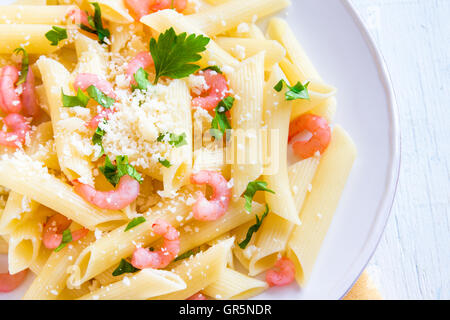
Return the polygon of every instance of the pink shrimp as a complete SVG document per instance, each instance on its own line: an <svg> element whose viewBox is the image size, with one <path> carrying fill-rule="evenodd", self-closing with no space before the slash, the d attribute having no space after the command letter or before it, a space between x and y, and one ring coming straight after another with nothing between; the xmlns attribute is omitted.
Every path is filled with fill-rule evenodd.
<svg viewBox="0 0 450 320"><path fill-rule="evenodd" d="M3 67L0 71L0 108L6 113L18 113L22 108L22 103L16 90L15 85L19 78L19 70L14 66L11 65Z"/></svg>
<svg viewBox="0 0 450 320"><path fill-rule="evenodd" d="M279 272L273 269L269 270L266 274L266 282L271 286L282 286L287 285L294 281L295 277L295 266L293 262L287 258L283 257L278 260L275 264L275 267L279 269Z"/></svg>
<svg viewBox="0 0 450 320"><path fill-rule="evenodd" d="M15 113L11 113L4 118L3 121L7 128L11 130L10 132L0 131L0 145L7 147L14 148L18 148L24 144L26 137L30 130L30 126L26 119L22 115Z"/></svg>
<svg viewBox="0 0 450 320"><path fill-rule="evenodd" d="M200 192L198 193L198 197L192 208L192 211L195 219L202 221L213 221L218 219L226 213L231 196L231 192L227 181L219 172L203 170L191 175L191 183L201 185L207 184L211 186L213 191L213 194L210 200L207 200L204 194Z"/></svg>
<svg viewBox="0 0 450 320"><path fill-rule="evenodd" d="M141 52L134 58L128 63L127 71L126 71L128 78L129 76L132 80L133 83L134 81L133 77L137 70L141 68L145 69L155 64L152 57L150 53L146 51L142 51L144 52Z"/></svg>
<svg viewBox="0 0 450 320"><path fill-rule="evenodd" d="M85 73L79 73L75 79L74 84L74 88L77 92L79 88L84 91L90 86L93 85L105 94L111 98L116 99L116 96L114 92L111 84L106 80L102 79L95 74Z"/></svg>
<svg viewBox="0 0 450 320"><path fill-rule="evenodd" d="M154 0L151 2L153 2L150 6L150 10L154 12L166 9L170 9L173 8L179 12L183 12L187 5L187 0Z"/></svg>
<svg viewBox="0 0 450 320"><path fill-rule="evenodd" d="M123 175L120 179L116 189L111 191L98 191L89 185L81 183L77 180L73 181L75 192L88 202L102 209L117 210L123 209L134 201L138 196L140 188L139 182L128 175Z"/></svg>
<svg viewBox="0 0 450 320"><path fill-rule="evenodd" d="M45 247L49 249L54 249L58 247L61 243L63 238L62 234L64 230L68 229L72 221L66 217L60 214L56 214L49 218L49 219L45 225L42 236L42 240ZM71 233L72 235L72 241L76 241L82 238L87 234L89 230L85 228L82 228Z"/></svg>
<svg viewBox="0 0 450 320"><path fill-rule="evenodd" d="M33 72L31 68L28 71L26 80L23 86L23 90L21 98L23 107L23 112L25 116L34 117L38 115L40 111L40 107L38 103L35 91L35 81Z"/></svg>
<svg viewBox="0 0 450 320"><path fill-rule="evenodd" d="M204 295L200 293L197 293L186 299L187 300L207 300L206 296L204 296Z"/></svg>
<svg viewBox="0 0 450 320"><path fill-rule="evenodd" d="M157 269L166 267L178 254L180 250L179 232L165 220L157 219L152 226L153 232L164 237L163 247L158 251L150 251L144 248L137 248L134 252L132 257L131 264L136 268L142 269L147 268L152 268Z"/></svg>
<svg viewBox="0 0 450 320"><path fill-rule="evenodd" d="M199 96L192 100L192 107L201 107L207 110L213 110L218 104L221 100L228 96L228 92L229 90L226 78L222 75L212 70L207 70L199 73L204 76L208 89Z"/></svg>
<svg viewBox="0 0 450 320"><path fill-rule="evenodd" d="M317 152L323 153L329 145L331 138L331 130L326 120L319 116L311 114L303 114L290 123L289 134L289 143L292 143L292 149L297 156L303 159L311 157ZM305 131L309 132L312 136L307 140L299 139L299 135L303 135Z"/></svg>
<svg viewBox="0 0 450 320"><path fill-rule="evenodd" d="M71 19L72 22L76 24L82 24L88 26L90 26L88 19L88 16L86 12L81 10L78 8L73 8L69 10L66 15L67 18Z"/></svg>
<svg viewBox="0 0 450 320"><path fill-rule="evenodd" d="M187 0L125 0L125 5L138 20L139 20L144 16L157 11L167 9L171 9L173 4L173 8L180 12L184 11L187 5Z"/></svg>
<svg viewBox="0 0 450 320"><path fill-rule="evenodd" d="M27 273L27 269L12 275L8 273L0 273L0 292L5 293L11 292L21 285L24 280L25 280Z"/></svg>
<svg viewBox="0 0 450 320"><path fill-rule="evenodd" d="M108 120L112 113L114 113L114 110L110 108L103 108L103 110L89 121L86 125L90 128L95 129L97 128L100 122L104 120Z"/></svg>

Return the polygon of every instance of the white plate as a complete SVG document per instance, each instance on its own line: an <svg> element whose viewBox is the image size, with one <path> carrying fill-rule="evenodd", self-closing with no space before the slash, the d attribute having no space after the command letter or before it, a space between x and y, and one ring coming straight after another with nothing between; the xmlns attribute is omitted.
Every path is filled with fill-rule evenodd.
<svg viewBox="0 0 450 320"><path fill-rule="evenodd" d="M339 88L337 120L352 136L358 149L358 156L334 219L320 253L310 281L305 288L299 289L297 285L271 289L256 298L264 299L339 299L347 292L366 265L375 250L386 224L394 197L398 176L400 160L399 146L400 140L396 106L388 75L382 59L361 21L347 0L292 0L293 4L289 9L287 19L325 81ZM8 295L0 295L0 299L8 299L20 298L25 290L26 283L20 289ZM0 272L5 270L6 258L0 256Z"/></svg>

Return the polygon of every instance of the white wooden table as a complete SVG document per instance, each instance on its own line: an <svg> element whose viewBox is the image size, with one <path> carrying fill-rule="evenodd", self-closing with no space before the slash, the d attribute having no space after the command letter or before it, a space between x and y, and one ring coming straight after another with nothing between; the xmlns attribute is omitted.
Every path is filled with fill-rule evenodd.
<svg viewBox="0 0 450 320"><path fill-rule="evenodd" d="M366 23L387 63L396 95L399 110L402 140L402 160L399 186L391 217L379 246L368 268L378 283L383 296L388 299L450 299L450 218L449 214L450 116L450 0L351 0Z"/></svg>

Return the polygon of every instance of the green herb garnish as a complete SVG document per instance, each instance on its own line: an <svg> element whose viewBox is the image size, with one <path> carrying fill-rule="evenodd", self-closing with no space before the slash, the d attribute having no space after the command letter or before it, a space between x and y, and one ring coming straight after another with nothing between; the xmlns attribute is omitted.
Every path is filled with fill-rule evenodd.
<svg viewBox="0 0 450 320"><path fill-rule="evenodd" d="M140 270L141 269L136 268L130 264L127 260L123 259L120 262L119 266L114 270L112 274L113 276L117 276L121 275L125 273L134 273Z"/></svg>
<svg viewBox="0 0 450 320"><path fill-rule="evenodd" d="M28 55L25 49L23 48L16 48L14 51L15 54L19 54L22 53L22 58L20 75L18 80L15 85L19 85L25 82L27 78L29 67L29 60Z"/></svg>
<svg viewBox="0 0 450 320"><path fill-rule="evenodd" d="M253 181L248 183L247 187L244 193L244 197L246 201L245 208L246 212L251 212L252 206L253 197L257 191L264 191L269 192L274 194L275 192L274 191L267 188L267 182L263 181Z"/></svg>
<svg viewBox="0 0 450 320"><path fill-rule="evenodd" d="M90 97L105 108L110 108L115 102L115 100L105 94L100 90L93 85L91 85L86 90Z"/></svg>
<svg viewBox="0 0 450 320"><path fill-rule="evenodd" d="M127 231L139 225L140 224L144 223L147 220L142 216L135 218L129 222L127 226L124 231L126 232Z"/></svg>
<svg viewBox="0 0 450 320"><path fill-rule="evenodd" d="M211 123L211 129L212 127L211 134L217 139L222 137L225 133L227 129L231 129L231 126L228 120L226 112L232 109L235 99L229 96L219 102L215 110L215 115Z"/></svg>
<svg viewBox="0 0 450 320"><path fill-rule="evenodd" d="M174 262L188 258L193 255L197 253L198 251L199 253L199 250L195 250L193 249L191 250L190 250L180 255L175 259L174 258Z"/></svg>
<svg viewBox="0 0 450 320"><path fill-rule="evenodd" d="M134 79L135 79L137 85L132 84L132 89L133 91L137 89L143 90L147 90L147 89L150 84L149 80L148 79L149 74L142 68L139 68L134 75Z"/></svg>
<svg viewBox="0 0 450 320"><path fill-rule="evenodd" d="M157 139L158 142L167 142L172 146L176 147L180 147L184 145L187 145L187 140L186 142L187 137L185 133L180 134L182 135L177 135L173 133L163 133L165 134L160 134Z"/></svg>
<svg viewBox="0 0 450 320"><path fill-rule="evenodd" d="M96 2L91 2L91 5L95 6L94 7L95 12L94 13L94 17L88 15L88 19L90 26L85 26L87 25L80 24L80 28L85 31L94 34L98 36L99 41L101 44L106 43L104 38L109 38L110 36L110 31L107 29L103 27L103 25L101 15L101 10L99 4Z"/></svg>
<svg viewBox="0 0 450 320"><path fill-rule="evenodd" d="M99 157L103 155L105 152L102 143L103 136L106 134L105 130L101 129L99 124L99 126L97 126L96 130L92 138L92 141L94 145L99 145L101 148L100 154L97 156ZM103 124L106 124L106 120L103 120Z"/></svg>
<svg viewBox="0 0 450 320"><path fill-rule="evenodd" d="M56 26L52 26L52 30L48 31L45 35L46 38L50 41L52 46L57 46L59 42L68 38L67 31L65 28L58 27Z"/></svg>
<svg viewBox="0 0 450 320"><path fill-rule="evenodd" d="M71 229L65 229L62 235L62 241L60 245L53 251L58 252L61 250L69 243L73 240L72 238L72 234L70 230Z"/></svg>
<svg viewBox="0 0 450 320"><path fill-rule="evenodd" d="M269 208L267 204L266 205L266 209L260 219L257 214L256 217L256 223L249 228L245 239L241 242L238 244L241 249L245 249L250 241L253 235L253 234L257 232L261 226L263 221L269 212Z"/></svg>
<svg viewBox="0 0 450 320"><path fill-rule="evenodd" d="M216 72L220 74L224 74L223 73L220 68L219 66L215 65L213 66L209 66L203 69L202 70L202 71L211 70Z"/></svg>
<svg viewBox="0 0 450 320"><path fill-rule="evenodd" d="M160 77L165 76L174 79L178 79L186 77L196 72L201 67L191 63L201 60L199 53L205 51L210 39L202 35L191 34L187 37L187 33L176 34L173 28L171 28L160 34L157 41L153 37L150 41L150 51L154 62L156 75L155 76L154 84L157 84Z"/></svg>
<svg viewBox="0 0 450 320"><path fill-rule="evenodd" d="M160 164L162 164L164 167L169 168L173 165L166 159L160 158L158 159L160 160L158 160Z"/></svg>
<svg viewBox="0 0 450 320"><path fill-rule="evenodd" d="M65 95L63 91L63 89L61 89L63 107L75 107L79 106L82 107L86 107L90 99L90 97L86 95L78 88L77 95L75 96Z"/></svg>
<svg viewBox="0 0 450 320"><path fill-rule="evenodd" d="M141 175L133 166L128 163L128 156L117 156L115 166L111 161L107 155L106 157L104 166L99 167L99 169L104 175L109 182L114 186L118 184L121 177L125 175L128 175L134 179L141 183L143 179Z"/></svg>
<svg viewBox="0 0 450 320"><path fill-rule="evenodd" d="M286 80L280 80L274 88L277 92L281 92L282 89L285 84L289 89L285 94L286 100L290 101L292 100L303 99L308 100L310 99L308 90L308 86L310 82L308 82L304 85L303 85L299 82L294 86L292 87L288 85L285 81Z"/></svg>

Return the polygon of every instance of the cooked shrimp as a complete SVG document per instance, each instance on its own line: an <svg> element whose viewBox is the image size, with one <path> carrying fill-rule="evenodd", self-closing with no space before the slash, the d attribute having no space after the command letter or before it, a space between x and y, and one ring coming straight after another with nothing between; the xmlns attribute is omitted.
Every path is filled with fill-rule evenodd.
<svg viewBox="0 0 450 320"><path fill-rule="evenodd" d="M163 236L164 240L163 247L158 251L150 251L144 248L138 248L134 251L131 262L134 267L139 269L150 268L158 269L166 267L178 254L180 250L179 232L172 226L164 220L158 218L152 226L153 231L155 234Z"/></svg>
<svg viewBox="0 0 450 320"><path fill-rule="evenodd" d="M303 159L311 157L317 152L323 153L329 145L331 138L331 130L326 120L319 116L311 114L305 114L300 116L290 123L289 134L289 141L292 145L292 149L297 156ZM305 132L310 134L310 138L305 141L304 137Z"/></svg>
<svg viewBox="0 0 450 320"><path fill-rule="evenodd" d="M207 184L211 186L213 194L210 200L207 200L204 194L200 192L198 193L198 197L192 208L192 211L195 219L203 221L213 221L218 219L226 213L231 196L231 192L226 179L218 172L202 170L202 171L191 175L191 183L201 185Z"/></svg>
<svg viewBox="0 0 450 320"><path fill-rule="evenodd" d="M22 108L22 103L16 90L15 84L19 78L19 70L15 66L9 65L0 69L0 108L6 113L18 113Z"/></svg>
<svg viewBox="0 0 450 320"><path fill-rule="evenodd" d="M103 108L103 110L89 121L88 123L87 121L87 126L90 128L95 129L97 128L99 123L104 120L108 120L112 113L114 113L114 110L110 108Z"/></svg>
<svg viewBox="0 0 450 320"><path fill-rule="evenodd" d="M27 269L20 272L13 275L12 275L8 273L0 273L0 292L5 293L13 291L15 289L20 286L25 279L27 274Z"/></svg>
<svg viewBox="0 0 450 320"><path fill-rule="evenodd" d="M188 298L185 300L207 300L207 299L204 295L200 293L197 293Z"/></svg>
<svg viewBox="0 0 450 320"><path fill-rule="evenodd" d="M88 19L87 13L86 12L81 10L78 8L73 8L69 10L66 15L67 18L71 19L72 22L76 24L82 24L88 26L90 26Z"/></svg>
<svg viewBox="0 0 450 320"><path fill-rule="evenodd" d="M35 90L35 80L33 72L31 68L28 71L26 80L23 86L23 91L21 96L23 108L23 115L30 117L34 117L38 115L40 111L40 107L37 101Z"/></svg>
<svg viewBox="0 0 450 320"><path fill-rule="evenodd" d="M200 75L203 75L208 89L204 91L201 95L197 97L192 100L192 107L201 107L207 110L213 110L218 104L221 100L228 96L229 89L226 78L222 75L212 70L207 70L200 73Z"/></svg>
<svg viewBox="0 0 450 320"><path fill-rule="evenodd" d="M141 68L145 69L155 64L152 57L150 53L146 51L143 52L141 52L134 58L128 63L127 71L126 71L128 78L129 76L132 80L133 83L134 81L133 77L137 70Z"/></svg>
<svg viewBox="0 0 450 320"><path fill-rule="evenodd" d="M123 175L120 179L116 189L111 191L98 191L89 185L81 183L76 180L73 183L75 192L88 202L102 209L117 210L123 209L134 201L138 196L140 187L139 182L128 175Z"/></svg>
<svg viewBox="0 0 450 320"><path fill-rule="evenodd" d="M42 241L45 247L49 249L54 249L58 247L61 243L63 238L62 234L64 230L68 229L72 221L66 217L60 214L56 214L49 218L49 219L45 225L42 236ZM72 241L76 241L84 237L88 233L88 229L82 228L71 233L72 235Z"/></svg>
<svg viewBox="0 0 450 320"><path fill-rule="evenodd" d="M116 96L113 89L112 85L106 80L102 79L95 74L85 73L79 73L75 79L74 84L74 88L76 92L79 89L85 91L89 86L94 85L98 89L111 98L116 99Z"/></svg>
<svg viewBox="0 0 450 320"><path fill-rule="evenodd" d="M287 258L283 257L278 260L275 264L275 268L280 269L277 271L273 269L269 270L266 274L266 282L271 286L282 286L287 285L294 281L295 277L295 267L293 262Z"/></svg>
<svg viewBox="0 0 450 320"><path fill-rule="evenodd" d="M27 135L30 130L30 126L28 122L22 115L15 113L11 113L4 118L3 122L10 131L11 132L0 131L0 145L7 147L14 148L20 147L24 144Z"/></svg>
<svg viewBox="0 0 450 320"><path fill-rule="evenodd" d="M125 5L133 14L138 20L144 16L156 11L173 8L180 12L184 11L187 5L187 0L125 0Z"/></svg>

